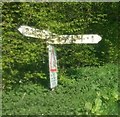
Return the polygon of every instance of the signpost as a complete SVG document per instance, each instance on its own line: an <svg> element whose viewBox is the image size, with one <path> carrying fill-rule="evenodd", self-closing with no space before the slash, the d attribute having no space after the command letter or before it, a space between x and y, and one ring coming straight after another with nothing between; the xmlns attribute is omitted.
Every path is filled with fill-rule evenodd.
<svg viewBox="0 0 120 117"><path fill-rule="evenodd" d="M58 35L49 31L45 30L41 30L37 29L27 26L20 26L18 29L20 33L24 35L25 36L36 38L44 39L48 45L48 49L49 61L49 67L50 83L50 88L52 89L57 86L58 81L57 80L57 59L55 49L53 45L51 44L97 44L102 39L99 35L95 34L91 34L79 35Z"/></svg>

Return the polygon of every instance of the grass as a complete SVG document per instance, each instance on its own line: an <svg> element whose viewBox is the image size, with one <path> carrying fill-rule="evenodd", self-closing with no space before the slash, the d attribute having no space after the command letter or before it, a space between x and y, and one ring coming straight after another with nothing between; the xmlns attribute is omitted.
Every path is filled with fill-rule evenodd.
<svg viewBox="0 0 120 117"><path fill-rule="evenodd" d="M2 109L3 115L117 115L118 113L118 105L119 101L118 96L118 70L117 66L112 64L109 64L104 66L98 67L86 67L69 70L69 72L65 73L61 72L59 75L58 82L59 80L58 85L54 91L52 91L47 88L39 82L35 84L31 83L26 84L22 84L9 91L3 91L3 97L2 101L3 105Z"/></svg>

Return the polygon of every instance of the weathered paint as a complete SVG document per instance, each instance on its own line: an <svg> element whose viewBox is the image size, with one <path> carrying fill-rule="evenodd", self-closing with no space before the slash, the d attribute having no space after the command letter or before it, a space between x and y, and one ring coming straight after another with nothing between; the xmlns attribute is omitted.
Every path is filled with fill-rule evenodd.
<svg viewBox="0 0 120 117"><path fill-rule="evenodd" d="M51 89L57 86L58 82L57 77L57 70L58 72L57 67L57 61L56 52L54 46L50 45L48 47L49 63L49 68L50 82L50 87Z"/></svg>
<svg viewBox="0 0 120 117"><path fill-rule="evenodd" d="M43 39L45 39L46 43L51 44L74 44L72 43L77 44L95 44L99 42L99 40L100 42L102 38L98 35L97 34L93 34L77 35L58 35L47 30L41 30L37 29L27 26L20 26L18 29L20 32L21 33L26 36L31 37Z"/></svg>

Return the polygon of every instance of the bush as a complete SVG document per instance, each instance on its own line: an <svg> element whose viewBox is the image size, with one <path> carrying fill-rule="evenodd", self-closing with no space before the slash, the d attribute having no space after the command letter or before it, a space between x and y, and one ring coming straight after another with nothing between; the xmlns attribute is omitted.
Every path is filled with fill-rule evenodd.
<svg viewBox="0 0 120 117"><path fill-rule="evenodd" d="M14 32L10 32L5 34L4 33L3 40L3 60L3 83L6 87L7 84L19 85L17 84L23 83L27 81L33 80L34 81L40 78L47 78L48 71L47 67L48 68L47 64L46 64L48 60L47 56L46 45L44 44L40 44L43 42L39 42L38 44L38 40L31 39L27 40L19 34Z"/></svg>
<svg viewBox="0 0 120 117"><path fill-rule="evenodd" d="M46 80L43 85L42 82L21 84L21 85L16 87L12 90L8 91L3 91L3 95L2 100L3 104L2 109L3 115L34 115L32 114L39 115L91 115L118 115L118 103L120 100L118 96L119 96L118 87L118 77L117 79L118 73L118 69L116 65L110 64L109 65L98 67L84 67L76 69L75 68L76 73L74 73L75 78L74 78L70 75L63 73L62 73L58 76L60 76L58 80L59 81L58 86L54 89L56 90L52 91L45 87L46 83L45 85Z"/></svg>
<svg viewBox="0 0 120 117"><path fill-rule="evenodd" d="M33 26L40 29L48 29L52 32L59 34L98 34L102 37L102 41L95 45L55 45L57 50L58 68L66 70L69 68L75 69L83 66L96 66L103 65L106 63L118 63L118 49L119 43L117 42L118 38L117 33L117 13L118 3L108 3L110 4L102 3L15 3L2 3L2 26L3 34L2 32L3 40L3 83L6 87L7 84L17 84L31 80L35 80L41 78L48 78L48 60L46 46L41 39L36 39L25 37L18 33L17 28L21 25L26 25ZM71 10L71 12L67 11ZM107 10L106 8L107 5Z"/></svg>

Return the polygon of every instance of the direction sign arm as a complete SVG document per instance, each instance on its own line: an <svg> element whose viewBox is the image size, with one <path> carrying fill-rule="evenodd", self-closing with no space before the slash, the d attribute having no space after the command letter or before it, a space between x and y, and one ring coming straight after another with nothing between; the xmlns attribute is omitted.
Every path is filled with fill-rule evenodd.
<svg viewBox="0 0 120 117"><path fill-rule="evenodd" d="M77 35L58 35L49 31L45 30L41 30L37 29L27 26L20 26L18 29L20 32L21 33L26 36L31 37L43 39L47 40L46 41L46 43L51 44L73 44L71 43L80 44L95 44L99 42L102 38L98 35L97 34L93 34Z"/></svg>
<svg viewBox="0 0 120 117"><path fill-rule="evenodd" d="M50 35L57 35L47 30L41 30L27 26L23 26L25 25L21 26L18 28L19 32L25 36L29 37L38 38L44 39L48 39L52 36Z"/></svg>
<svg viewBox="0 0 120 117"><path fill-rule="evenodd" d="M99 42L99 40L100 42L102 38L98 35L96 34L86 34L84 35L59 35L54 38L51 39L47 41L47 43L52 44L73 44L71 43L80 44L95 44Z"/></svg>

